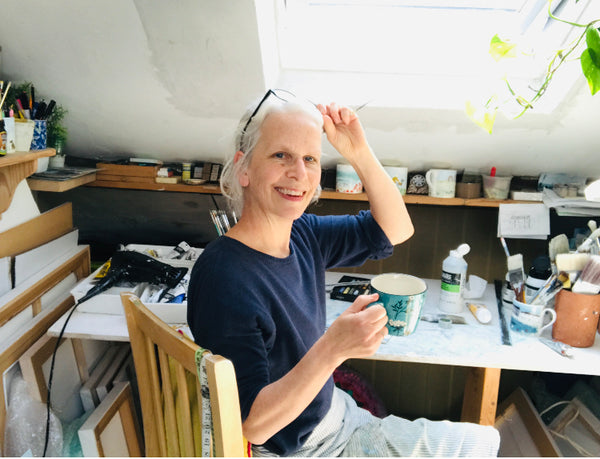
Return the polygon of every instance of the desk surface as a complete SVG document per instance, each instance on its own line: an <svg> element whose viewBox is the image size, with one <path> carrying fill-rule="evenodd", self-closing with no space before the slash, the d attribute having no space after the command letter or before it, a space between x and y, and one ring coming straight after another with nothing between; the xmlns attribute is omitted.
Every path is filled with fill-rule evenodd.
<svg viewBox="0 0 600 459"><path fill-rule="evenodd" d="M527 337L510 330L512 346L502 345L499 317L494 288L493 284L488 283L483 298L472 300L472 302L486 305L492 314L492 321L486 325L479 323L467 309L461 314L465 319L467 325L455 324L449 329L441 329L438 324L421 321L413 334L403 337L391 336L384 341L372 359L463 366L579 374L600 375L600 337L596 336L594 346L587 348L573 348L573 357L564 357L549 348L534 337ZM437 306L440 292L440 280L424 279L428 288L424 313L443 313ZM350 303L337 300L328 300L328 323L331 323ZM327 282L336 282L340 275L336 273L327 273ZM551 326L542 333L542 337L551 339ZM510 311L505 310L505 320L510 321ZM356 275L362 277L370 276Z"/></svg>
<svg viewBox="0 0 600 459"><path fill-rule="evenodd" d="M412 362L487 368L495 368L577 374L600 375L600 337L596 337L594 346L587 348L573 348L573 357L563 357L549 348L534 337L526 337L511 331L512 346L502 345L498 311L493 284L488 284L483 298L472 301L485 304L492 313L492 322L486 325L480 324L467 309L461 315L466 319L467 325L453 324L449 330L442 329L436 324L421 321L413 334L405 337L390 336L370 359L378 360ZM75 312L70 320L65 332L64 337L120 341L128 341L128 333L124 316ZM437 307L440 289L440 281L425 279L428 289L424 312L429 313L437 313L441 312ZM327 299L327 321L329 325L350 303ZM66 314L50 328L48 333L53 336L58 336L66 318ZM335 282L341 277L342 273L327 273L327 283ZM551 333L549 328L541 335L546 338L551 338ZM510 317L509 312L505 316Z"/></svg>

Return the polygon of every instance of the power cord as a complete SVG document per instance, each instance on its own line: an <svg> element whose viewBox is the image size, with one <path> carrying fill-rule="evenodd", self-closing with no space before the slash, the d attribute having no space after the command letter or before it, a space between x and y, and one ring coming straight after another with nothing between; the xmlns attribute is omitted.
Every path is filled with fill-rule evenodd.
<svg viewBox="0 0 600 459"><path fill-rule="evenodd" d="M50 428L51 390L56 356L63 335L66 329L68 323L72 315L79 304L81 304L81 301L78 301L73 307L70 312L66 319L60 332L53 353L50 368L49 378L48 383L47 389L46 412L46 424L44 448L42 457L46 457L47 450L49 442Z"/></svg>

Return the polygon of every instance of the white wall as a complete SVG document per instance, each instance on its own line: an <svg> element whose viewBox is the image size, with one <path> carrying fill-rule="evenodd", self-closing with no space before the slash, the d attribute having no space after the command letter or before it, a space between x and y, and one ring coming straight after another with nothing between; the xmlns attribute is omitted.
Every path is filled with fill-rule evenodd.
<svg viewBox="0 0 600 459"><path fill-rule="evenodd" d="M33 81L38 95L52 98L69 110L67 121L70 135L66 151L74 156L100 158L132 156L155 157L165 160L219 160L233 148L231 138L239 117L248 103L264 92L265 84L254 0L179 0L175 1L139 0L3 0L1 7L0 45L2 49L2 78L16 82ZM444 111L366 107L360 113L372 145L383 163L408 165L412 169L442 164L484 172L495 165L500 173L535 175L542 172L570 172L592 177L600 176L598 117L600 113L600 96L591 97L582 78L565 102L551 115L526 115L515 122L498 118L493 135L489 135L469 121L462 111ZM326 165L334 163L338 157L331 153L325 160Z"/></svg>

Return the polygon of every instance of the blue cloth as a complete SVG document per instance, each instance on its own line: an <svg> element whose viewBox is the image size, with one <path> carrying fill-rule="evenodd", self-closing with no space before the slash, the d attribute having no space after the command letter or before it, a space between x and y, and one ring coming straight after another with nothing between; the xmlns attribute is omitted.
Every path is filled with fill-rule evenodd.
<svg viewBox="0 0 600 459"><path fill-rule="evenodd" d="M232 360L236 371L243 420L247 417L254 400L262 388L280 378L293 368L325 331L326 315L325 271L330 268L362 265L368 259L378 259L391 255L393 247L368 210L357 215L331 216L322 217L306 214L294 222L290 242L290 255L285 258L276 258L257 251L229 237L220 237L207 246L193 268L188 291L188 322L197 344ZM266 442L265 447L279 455L289 455L298 450L329 409L334 385L331 377L316 397L299 417Z"/></svg>

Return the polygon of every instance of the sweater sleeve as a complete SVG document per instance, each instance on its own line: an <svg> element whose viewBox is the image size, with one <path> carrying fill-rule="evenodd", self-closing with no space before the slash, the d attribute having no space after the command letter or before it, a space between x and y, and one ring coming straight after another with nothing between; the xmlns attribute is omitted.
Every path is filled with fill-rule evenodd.
<svg viewBox="0 0 600 459"><path fill-rule="evenodd" d="M312 225L322 253L326 268L359 266L369 259L376 260L389 257L393 252L393 246L381 228L372 216L370 211L362 211L357 215L334 215L324 216L306 215L307 222Z"/></svg>

